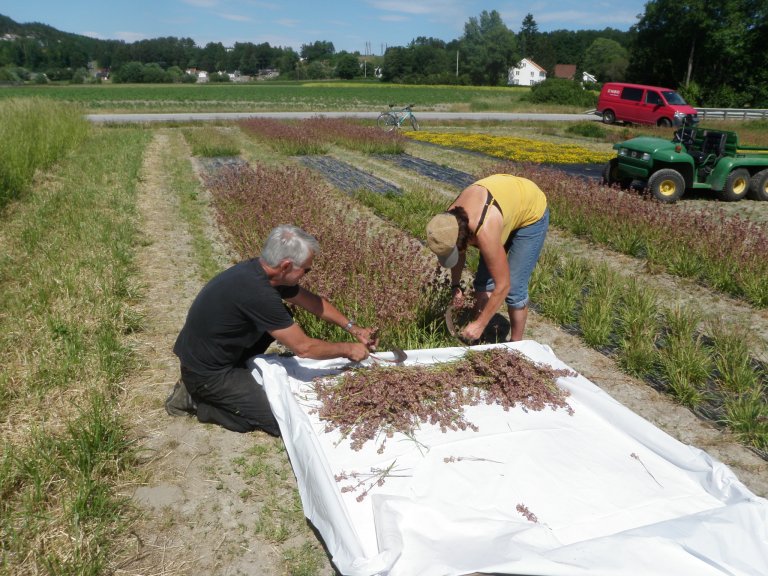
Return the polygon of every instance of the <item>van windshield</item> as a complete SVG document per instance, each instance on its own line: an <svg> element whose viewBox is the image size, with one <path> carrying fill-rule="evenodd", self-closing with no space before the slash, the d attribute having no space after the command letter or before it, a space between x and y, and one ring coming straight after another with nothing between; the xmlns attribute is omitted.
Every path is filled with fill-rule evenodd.
<svg viewBox="0 0 768 576"><path fill-rule="evenodd" d="M687 104L680 94L674 91L663 91L662 93L668 104L675 105L679 105L686 106Z"/></svg>

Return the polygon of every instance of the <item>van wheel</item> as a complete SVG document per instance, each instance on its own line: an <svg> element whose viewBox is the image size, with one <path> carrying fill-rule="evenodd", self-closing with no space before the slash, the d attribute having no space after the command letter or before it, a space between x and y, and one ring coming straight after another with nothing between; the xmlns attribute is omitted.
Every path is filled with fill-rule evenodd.
<svg viewBox="0 0 768 576"><path fill-rule="evenodd" d="M750 183L750 174L748 170L741 168L732 171L728 176L722 190L719 194L720 199L724 201L737 201L745 198L749 191Z"/></svg>
<svg viewBox="0 0 768 576"><path fill-rule="evenodd" d="M652 195L661 202L666 203L674 203L682 197L685 191L685 181L682 175L674 169L661 169L651 175L648 181L648 187Z"/></svg>
<svg viewBox="0 0 768 576"><path fill-rule="evenodd" d="M768 201L768 169L759 172L752 176L750 183L750 191L749 196L755 200Z"/></svg>
<svg viewBox="0 0 768 576"><path fill-rule="evenodd" d="M606 124L612 124L616 121L616 117L614 112L612 110L608 109L609 110L604 110L602 114L602 122Z"/></svg>
<svg viewBox="0 0 768 576"><path fill-rule="evenodd" d="M658 120L657 125L657 126L661 127L668 128L672 126L672 122L669 118L663 117Z"/></svg>

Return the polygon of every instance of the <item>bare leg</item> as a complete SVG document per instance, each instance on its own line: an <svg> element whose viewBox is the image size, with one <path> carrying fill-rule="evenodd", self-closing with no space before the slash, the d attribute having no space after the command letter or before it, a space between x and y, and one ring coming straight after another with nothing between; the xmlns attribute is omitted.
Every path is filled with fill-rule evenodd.
<svg viewBox="0 0 768 576"><path fill-rule="evenodd" d="M510 341L519 341L523 339L524 332L528 314L528 306L520 309L514 309L508 306L508 311L510 322Z"/></svg>

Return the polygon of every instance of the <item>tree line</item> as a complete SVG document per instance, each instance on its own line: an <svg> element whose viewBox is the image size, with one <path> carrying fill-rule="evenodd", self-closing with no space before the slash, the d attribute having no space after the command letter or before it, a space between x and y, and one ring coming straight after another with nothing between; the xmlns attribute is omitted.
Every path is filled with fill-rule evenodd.
<svg viewBox="0 0 768 576"><path fill-rule="evenodd" d="M506 85L508 70L524 57L535 61L552 76L556 63L576 65L578 79L585 70L600 81L629 81L677 88L693 105L716 107L768 107L768 0L650 0L635 25L626 32L614 29L540 32L533 14L526 15L516 32L507 26L497 11L485 11L465 23L462 37L449 41L420 36L405 46L389 47L382 56L372 56L335 50L332 41L317 41L301 46L301 50L244 42L227 48L221 43L209 43L199 48L191 38L164 37L128 43L116 40L101 40L59 31L43 24L19 24L0 14L0 82L25 71L45 73L45 79L83 81L93 77L93 66L110 71L113 81L142 82L195 81L183 75L190 67L211 72L236 70L249 77L265 70L278 70L282 79L305 79L374 77L374 70L381 70L380 81L389 82L431 84Z"/></svg>

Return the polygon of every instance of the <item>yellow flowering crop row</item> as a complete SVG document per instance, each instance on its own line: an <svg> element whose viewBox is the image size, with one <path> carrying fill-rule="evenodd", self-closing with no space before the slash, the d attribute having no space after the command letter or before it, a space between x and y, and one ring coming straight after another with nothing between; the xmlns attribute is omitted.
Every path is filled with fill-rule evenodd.
<svg viewBox="0 0 768 576"><path fill-rule="evenodd" d="M482 134L445 133L424 131L405 133L408 137L417 140L454 148L462 148L483 153L506 160L523 162L570 164L587 163L604 163L611 159L616 154L594 151L577 145L561 144L523 138Z"/></svg>

